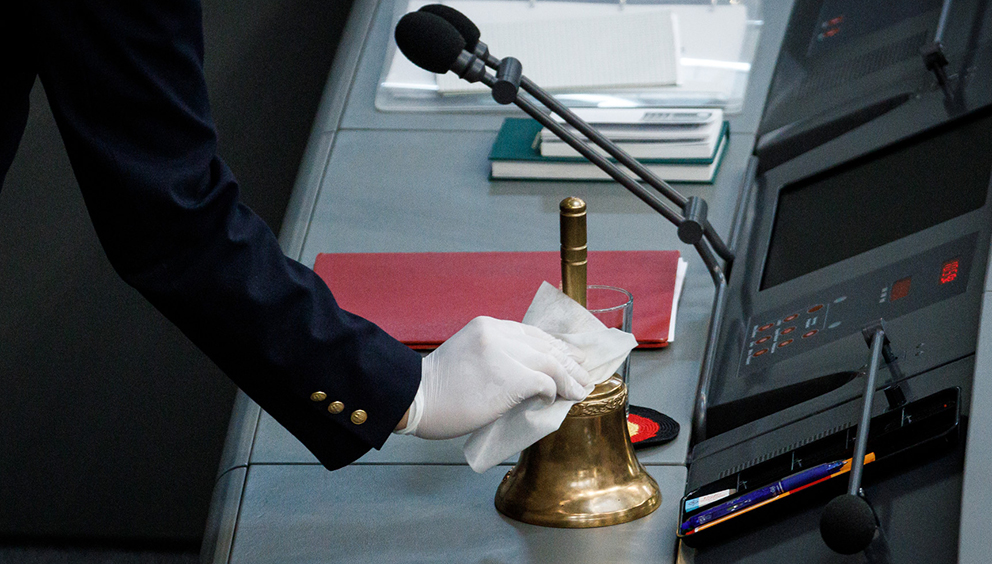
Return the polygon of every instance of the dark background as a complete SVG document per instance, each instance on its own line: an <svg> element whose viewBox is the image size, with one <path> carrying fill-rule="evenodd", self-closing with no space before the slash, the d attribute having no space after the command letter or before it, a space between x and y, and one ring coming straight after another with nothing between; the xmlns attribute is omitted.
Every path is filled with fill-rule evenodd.
<svg viewBox="0 0 992 564"><path fill-rule="evenodd" d="M0 532L1 542L139 542L196 547L201 537L235 392L233 384L173 326L115 275L101 249L87 215L40 82L33 89L31 113L21 146L0 194ZM278 232L351 0L204 0L207 78L222 155L241 182L243 200Z"/></svg>

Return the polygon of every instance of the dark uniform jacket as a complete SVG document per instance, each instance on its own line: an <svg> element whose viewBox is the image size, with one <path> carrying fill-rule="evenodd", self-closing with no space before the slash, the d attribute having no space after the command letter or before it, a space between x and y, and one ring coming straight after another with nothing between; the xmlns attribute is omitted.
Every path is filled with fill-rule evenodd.
<svg viewBox="0 0 992 564"><path fill-rule="evenodd" d="M210 114L202 68L203 52L200 6L196 0L41 0L9 3L0 9L0 52L4 52L5 75L0 83L0 182L10 166L28 115L28 95L36 77L41 79L98 236L115 270L202 349L255 401L301 440L326 467L334 469L382 445L411 403L420 380L421 357L367 321L341 310L323 282L309 269L285 257L268 227L238 200L238 186L230 170L216 154L216 137Z"/></svg>

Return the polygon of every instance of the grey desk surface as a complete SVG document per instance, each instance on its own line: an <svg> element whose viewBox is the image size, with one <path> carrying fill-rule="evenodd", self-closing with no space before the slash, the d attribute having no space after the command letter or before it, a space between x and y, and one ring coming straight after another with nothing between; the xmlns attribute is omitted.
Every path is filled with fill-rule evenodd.
<svg viewBox="0 0 992 564"><path fill-rule="evenodd" d="M329 473L290 435L243 395L238 399L220 472L202 556L209 562L592 562L674 562L677 505L685 484L689 425L713 294L712 281L693 250L679 242L671 225L617 185L606 183L489 182L487 155L501 119L493 116L380 113L372 103L387 49L395 6L391 0L356 0L329 82L280 237L287 254L309 265L320 252L557 250L558 246L557 203L566 196L580 196L589 203L589 248L606 250L677 249L690 262L674 343L663 350L636 351L632 359L631 401L666 412L683 426L675 442L643 451L639 456L662 487L663 503L653 515L632 523L595 530L572 531L526 526L500 517L491 500L506 465L478 476L464 464L460 440L436 442L393 436L382 449L341 470ZM744 111L731 118L732 134L728 151L714 185L676 185L685 195L700 195L709 200L712 224L724 235L729 229L791 1L766 2L764 24Z"/></svg>
<svg viewBox="0 0 992 564"><path fill-rule="evenodd" d="M537 562L654 562L675 559L675 537L664 533L675 526L674 516L663 507L677 503L686 476L683 468L651 467L650 471L662 487L663 508L638 521L603 529L561 530L526 525L502 517L492 508L493 488L507 468L500 466L480 476L462 466L426 465L356 465L331 473L318 466L251 466L248 475L230 563L343 562L407 563L470 562L498 563ZM273 519L273 508L278 508L279 518Z"/></svg>

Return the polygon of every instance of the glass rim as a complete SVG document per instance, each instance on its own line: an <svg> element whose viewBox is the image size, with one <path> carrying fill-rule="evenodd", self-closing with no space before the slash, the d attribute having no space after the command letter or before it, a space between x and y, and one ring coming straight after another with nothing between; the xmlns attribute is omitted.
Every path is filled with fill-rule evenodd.
<svg viewBox="0 0 992 564"><path fill-rule="evenodd" d="M632 306L633 297L631 293L625 289L607 285L587 285L587 303L588 301L588 290L591 289L616 291L624 294L627 298L626 302L614 306L603 308L587 309L591 312L608 312L626 309L628 307Z"/></svg>

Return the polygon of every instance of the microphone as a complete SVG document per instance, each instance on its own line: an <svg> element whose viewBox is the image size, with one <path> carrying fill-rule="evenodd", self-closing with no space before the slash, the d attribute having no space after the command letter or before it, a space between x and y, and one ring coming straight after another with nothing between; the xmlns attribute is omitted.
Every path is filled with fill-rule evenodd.
<svg viewBox="0 0 992 564"><path fill-rule="evenodd" d="M477 26L466 16L457 10L442 4L424 5L419 11L436 15L452 25L466 41L466 47L487 66L497 70L497 83L493 87L493 95L497 102L503 104L514 103L518 88L520 87L578 131L666 197L684 209L682 216L667 208L660 207L645 199L641 198L677 226L680 240L686 243L696 245L705 234L716 253L726 260L728 271L734 256L716 234L706 218L706 202L698 198L686 198L649 170L616 146L557 100L520 73L520 62L513 58L499 59L491 55L487 45L480 41L481 33ZM563 129L550 126L539 120L555 134L567 142L575 136ZM596 160L586 156L594 163L640 197L638 193L618 179ZM501 79L504 74L510 74L516 80L508 81ZM710 261L703 257L708 267L713 272Z"/></svg>
<svg viewBox="0 0 992 564"><path fill-rule="evenodd" d="M821 535L824 539L832 539L826 544L837 553L848 555L863 552L867 562L871 564L891 564L892 560L890 547L887 538L879 524L877 516L872 506L864 497L845 494L834 499L827 506L820 523Z"/></svg>
<svg viewBox="0 0 992 564"><path fill-rule="evenodd" d="M489 55L487 46L479 40L481 33L472 21L459 11L444 5L435 4L422 7L419 11L406 14L397 26L395 37L400 50L416 65L438 74L450 70L469 81L481 81L493 90L494 99L501 104L514 103L650 206L677 226L680 240L696 247L718 287L726 282L725 273L716 262L713 251L726 260L728 270L733 262L733 254L717 235L706 217L707 209L705 201L698 197L686 198L607 139L555 99L522 75L519 61L511 57L501 60ZM681 214L671 208L555 121L531 102L518 96L520 87L637 175L684 210ZM461 45L451 35L456 35L463 41L463 54L455 56L451 45ZM479 64L497 69L495 78L476 68ZM423 52L434 52L426 57Z"/></svg>
<svg viewBox="0 0 992 564"><path fill-rule="evenodd" d="M450 70L466 47L466 41L458 31L448 22L427 12L412 12L403 16L397 24L394 33L396 43L402 53L417 66L434 73L443 74Z"/></svg>
<svg viewBox="0 0 992 564"><path fill-rule="evenodd" d="M864 551L871 542L875 536L878 525L874 511L865 499L858 495L844 494L835 498L828 503L821 517L820 528L821 537L830 549L840 554L849 555Z"/></svg>
<svg viewBox="0 0 992 564"><path fill-rule="evenodd" d="M477 26L466 16L459 11L443 4L430 4L422 7L417 11L435 15L443 19L453 26L460 35L465 40L465 50L473 52L481 58L485 59L485 55L475 51L481 35L481 33Z"/></svg>
<svg viewBox="0 0 992 564"><path fill-rule="evenodd" d="M426 12L412 12L404 15L397 24L394 35L398 48L411 62L424 69L442 75L450 70L468 82L486 81L486 67L484 62L474 55L465 50L465 41L456 28L439 16Z"/></svg>
<svg viewBox="0 0 992 564"><path fill-rule="evenodd" d="M884 349L889 345L884 319L880 319L862 329L862 333L871 350L871 359L864 392L861 418L858 424L848 492L830 501L821 516L820 525L821 536L827 546L836 552L847 555L865 551L876 537L882 537L877 517L869 502L865 499L861 484L876 380Z"/></svg>

